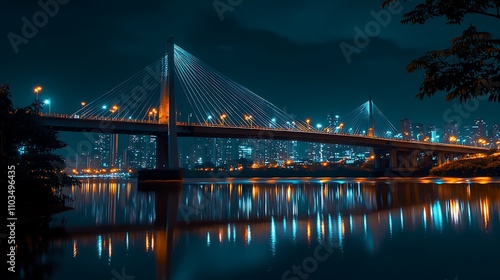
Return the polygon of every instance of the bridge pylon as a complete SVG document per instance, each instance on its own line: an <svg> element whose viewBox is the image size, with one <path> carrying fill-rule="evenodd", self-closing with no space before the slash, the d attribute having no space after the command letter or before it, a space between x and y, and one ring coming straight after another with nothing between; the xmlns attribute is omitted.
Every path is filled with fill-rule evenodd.
<svg viewBox="0 0 500 280"><path fill-rule="evenodd" d="M368 136L370 137L374 137L375 133L374 128L373 108L373 101L371 96L369 99L369 119Z"/></svg>
<svg viewBox="0 0 500 280"><path fill-rule="evenodd" d="M167 76L163 79L162 92L160 99L159 122L168 125L168 148L167 146L168 155L165 161L164 155L160 155L162 158L163 165L158 166L158 168L180 169L177 137L177 124L176 126L177 117L175 95L175 81L174 48L174 39L171 35L167 43Z"/></svg>
<svg viewBox="0 0 500 280"><path fill-rule="evenodd" d="M180 170L177 134L177 117L175 95L175 78L174 39L172 34L167 42L166 57L163 61L162 66L162 81L158 120L159 124L163 124L168 126L168 133L157 135L157 150L156 148L157 163L156 170L146 170L138 173L138 181L153 181L157 180L166 181L177 181L182 179L182 174Z"/></svg>

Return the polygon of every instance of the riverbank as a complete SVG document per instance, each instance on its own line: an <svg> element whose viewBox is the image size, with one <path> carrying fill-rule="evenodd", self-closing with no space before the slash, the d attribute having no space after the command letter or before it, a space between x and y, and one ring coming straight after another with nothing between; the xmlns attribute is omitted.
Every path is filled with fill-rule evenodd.
<svg viewBox="0 0 500 280"><path fill-rule="evenodd" d="M243 178L262 177L260 178L283 177L370 177L374 174L372 171L354 167L339 167L332 169L317 169L313 170L307 169L278 168L254 169L249 168L235 171L215 171L183 170L183 178Z"/></svg>
<svg viewBox="0 0 500 280"><path fill-rule="evenodd" d="M500 154L499 153L487 156L480 158L462 159L435 167L430 170L430 176L442 176L465 177L488 176L495 177L500 176Z"/></svg>

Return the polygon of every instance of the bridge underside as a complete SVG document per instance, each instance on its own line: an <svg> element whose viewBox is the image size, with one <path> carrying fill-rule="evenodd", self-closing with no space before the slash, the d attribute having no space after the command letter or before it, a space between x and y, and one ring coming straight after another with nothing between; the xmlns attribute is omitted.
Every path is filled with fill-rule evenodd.
<svg viewBox="0 0 500 280"><path fill-rule="evenodd" d="M450 162L468 155L461 153L448 153L440 151L413 149L382 148L381 148L374 149L374 169L380 173L388 175L396 175L409 176L420 169L420 168L434 164L440 165L446 162Z"/></svg>

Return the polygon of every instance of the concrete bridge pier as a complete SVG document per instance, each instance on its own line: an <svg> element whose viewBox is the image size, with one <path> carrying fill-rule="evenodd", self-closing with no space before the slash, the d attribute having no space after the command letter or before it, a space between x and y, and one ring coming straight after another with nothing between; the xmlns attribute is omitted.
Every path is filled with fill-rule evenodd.
<svg viewBox="0 0 500 280"><path fill-rule="evenodd" d="M437 164L440 165L444 163L445 161L445 154L442 152L438 152L437 155Z"/></svg>
<svg viewBox="0 0 500 280"><path fill-rule="evenodd" d="M394 149L390 149L390 155L389 168L390 170L394 170L398 168L398 152L397 150L393 148Z"/></svg>
<svg viewBox="0 0 500 280"><path fill-rule="evenodd" d="M420 153L419 150L409 150L393 148L387 149L374 149L374 168L377 173L383 172L387 175L396 175L407 176L411 174L407 172L414 172L418 167L418 157Z"/></svg>
<svg viewBox="0 0 500 280"><path fill-rule="evenodd" d="M158 135L156 138L156 168L159 169L165 169L167 168L169 164L168 159L168 135Z"/></svg>

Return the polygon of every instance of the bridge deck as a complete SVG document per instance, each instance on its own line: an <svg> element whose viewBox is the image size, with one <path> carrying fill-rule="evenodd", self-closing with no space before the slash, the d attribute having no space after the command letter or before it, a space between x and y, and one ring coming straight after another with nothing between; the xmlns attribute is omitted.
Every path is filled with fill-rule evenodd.
<svg viewBox="0 0 500 280"><path fill-rule="evenodd" d="M266 127L237 127L209 125L178 123L178 136L185 137L205 137L224 138L290 140L306 142L314 142L345 145L369 147L381 149L388 149L395 148L399 150L413 150L436 151L448 153L466 154L487 153L490 148L463 146L463 145L407 141L394 139L371 137L360 135L328 133L314 130L308 131L265 128ZM168 135L168 130L167 125L150 122L140 122L124 120L98 119L84 119L57 117L41 117L41 123L56 130L61 131L103 133L149 135Z"/></svg>

